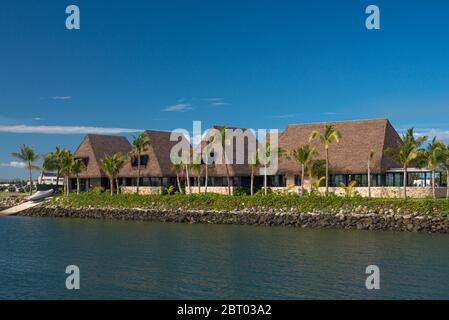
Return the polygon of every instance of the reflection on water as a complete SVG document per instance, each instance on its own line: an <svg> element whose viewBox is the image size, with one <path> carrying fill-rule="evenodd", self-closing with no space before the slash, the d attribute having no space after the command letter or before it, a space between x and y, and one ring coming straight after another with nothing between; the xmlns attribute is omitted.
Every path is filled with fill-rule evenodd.
<svg viewBox="0 0 449 320"><path fill-rule="evenodd" d="M238 226L199 225L58 219L12 217L0 219L0 297L4 299L21 298L82 298L105 299L135 298L148 299L295 299L340 298L344 299L407 298L449 298L449 235L437 235L383 232L299 229ZM65 287L65 267L72 264L79 265L81 272L81 291L68 291ZM379 265L381 272L381 291L368 291L365 287L365 267L372 264Z"/></svg>

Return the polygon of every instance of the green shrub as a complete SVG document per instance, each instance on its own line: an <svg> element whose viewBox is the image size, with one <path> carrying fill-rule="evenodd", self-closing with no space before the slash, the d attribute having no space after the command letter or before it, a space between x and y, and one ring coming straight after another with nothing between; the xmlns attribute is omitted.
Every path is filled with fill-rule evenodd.
<svg viewBox="0 0 449 320"><path fill-rule="evenodd" d="M240 187L236 187L238 188L234 188L233 193L234 196L241 196L250 195L250 189L248 188Z"/></svg>

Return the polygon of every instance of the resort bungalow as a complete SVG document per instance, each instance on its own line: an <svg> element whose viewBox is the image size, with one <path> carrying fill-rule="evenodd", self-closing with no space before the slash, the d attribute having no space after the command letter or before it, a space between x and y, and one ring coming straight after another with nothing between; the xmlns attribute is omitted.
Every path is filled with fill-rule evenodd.
<svg viewBox="0 0 449 320"><path fill-rule="evenodd" d="M364 196L368 194L368 159L372 150L373 156L370 162L372 197L402 197L403 171L400 165L383 152L387 147L396 148L402 144L401 138L387 119L346 121L327 123L292 124L279 134L279 147L285 150L287 155L291 155L292 151L307 144L316 148L314 160L324 162L324 147L317 140L309 141L310 134L314 131L323 132L327 124L333 124L341 135L341 141L332 143L329 148L329 167L331 192L344 193L341 183L347 185L352 181L358 182L354 190ZM151 143L147 150L141 156L140 193L145 194L160 193L164 187L171 185L176 187L177 183L170 156L171 148L178 142L170 140L170 132L148 130L144 133ZM84 190L99 185L109 189L109 182L101 168L101 161L105 156L117 153L129 154L131 146L126 137L87 135L75 153L75 158L81 158L85 161L87 168L81 175L81 189ZM244 164L211 164L207 166L208 183L208 192L227 193L227 177L230 177L231 192L237 188L250 188L250 171L246 154ZM268 186L276 190L298 191L301 184L301 166L290 156L279 157L279 164L276 174L268 177ZM419 169L412 166L408 171L408 194L413 197L424 197L432 195L431 184L431 170ZM124 192L135 192L137 183L137 157L133 156L128 158L119 175L119 182ZM191 192L205 192L206 167L204 161L198 170L189 170ZM444 197L447 189L441 188L447 183L441 172L436 172L437 196ZM255 189L260 188L263 184L263 178L256 168ZM179 173L183 185L187 185L185 171ZM76 187L76 179L72 179L72 188ZM245 154L247 151L247 139L245 139ZM218 125L214 129L221 130ZM198 175L200 183L198 187Z"/></svg>
<svg viewBox="0 0 449 320"><path fill-rule="evenodd" d="M82 159L85 165L86 169L79 175L80 179L80 189L83 191L96 187L102 187L106 189L110 188L109 180L104 172L101 168L101 160L108 156L118 153L127 154L131 150L131 146L126 137L102 135L87 134L73 155L75 159ZM71 178L71 186L72 190L76 190L76 178Z"/></svg>

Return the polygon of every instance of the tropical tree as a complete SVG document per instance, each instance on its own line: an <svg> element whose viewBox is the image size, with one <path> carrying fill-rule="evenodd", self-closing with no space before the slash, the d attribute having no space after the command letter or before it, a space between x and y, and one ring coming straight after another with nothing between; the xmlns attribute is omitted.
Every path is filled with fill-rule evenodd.
<svg viewBox="0 0 449 320"><path fill-rule="evenodd" d="M72 171L73 155L71 151L67 149L63 149L60 153L58 159L59 157L59 161L60 171L63 176L64 181L63 183L64 187L63 187L65 196L66 195L68 195L70 190L69 185L69 178L72 173Z"/></svg>
<svg viewBox="0 0 449 320"><path fill-rule="evenodd" d="M226 173L227 181L227 187L228 195L231 195L231 190L230 175L229 170L228 161L226 153L226 146L231 144L231 141L228 139L226 139L226 133L229 128L227 127L229 126L224 126L219 129L220 134L220 138L221 140L220 142L222 146L223 161L224 161ZM218 138L217 136L213 138L216 139ZM215 141L215 142L219 143L216 141Z"/></svg>
<svg viewBox="0 0 449 320"><path fill-rule="evenodd" d="M44 172L53 171L57 171L59 168L59 160L57 156L54 152L48 152L45 156L41 166L41 175L43 175L46 173Z"/></svg>
<svg viewBox="0 0 449 320"><path fill-rule="evenodd" d="M326 125L323 133L316 131L312 131L311 136L310 134L309 141L317 139L320 141L324 148L325 153L326 169L325 181L326 183L326 194L328 194L329 186L329 147L331 143L335 141L338 143L341 138L341 134L336 129L335 125Z"/></svg>
<svg viewBox="0 0 449 320"><path fill-rule="evenodd" d="M141 154L148 150L148 148L151 144L151 142L144 133L140 133L139 135L135 136L133 136L132 149L130 153L132 156L137 157L137 174L138 172L137 179L137 194L139 194L140 181L141 169Z"/></svg>
<svg viewBox="0 0 449 320"><path fill-rule="evenodd" d="M198 193L202 192L201 191L201 185L200 181L201 173L201 164L197 162L193 162L195 163L190 164L190 168L194 174L196 174L198 190Z"/></svg>
<svg viewBox="0 0 449 320"><path fill-rule="evenodd" d="M404 199L408 198L407 197L407 182L408 168L410 164L414 161L419 161L419 158L423 155L422 149L419 149L422 144L427 140L427 136L423 136L416 138L415 137L413 128L409 128L406 133L402 137L402 144L398 145L396 149L389 147L385 149L385 153L403 166L403 176Z"/></svg>
<svg viewBox="0 0 449 320"><path fill-rule="evenodd" d="M353 180L347 185L341 181L340 186L340 187L344 189L345 193L345 194L348 198L351 194L353 190L357 184L357 181Z"/></svg>
<svg viewBox="0 0 449 320"><path fill-rule="evenodd" d="M86 167L84 161L81 159L73 159L71 165L71 175L72 173L75 177L77 182L77 193L79 196L80 192L80 180L79 175Z"/></svg>
<svg viewBox="0 0 449 320"><path fill-rule="evenodd" d="M182 162L176 163L173 162L172 167L171 165L171 170L176 173L177 184L179 192L183 193L183 190L181 186L180 177L180 175L183 171L184 165Z"/></svg>
<svg viewBox="0 0 449 320"><path fill-rule="evenodd" d="M54 153L56 157L58 160L58 165L56 171L57 171L56 186L59 186L59 182L61 175L61 162L63 155L65 151L66 150L58 146L57 148L56 146Z"/></svg>
<svg viewBox="0 0 449 320"><path fill-rule="evenodd" d="M24 162L25 163L25 167L29 172L29 174L30 196L32 193L33 186L32 171L35 170L39 170L39 167L33 164L41 157L41 156L36 153L34 149L34 146L28 146L24 144L22 144L19 148L19 152L13 152L11 155L16 158Z"/></svg>
<svg viewBox="0 0 449 320"><path fill-rule="evenodd" d="M254 173L255 171L260 165L258 154L257 150L256 152L251 153L249 157L249 161L250 179L250 193L252 197L254 194Z"/></svg>
<svg viewBox="0 0 449 320"><path fill-rule="evenodd" d="M445 146L443 155L444 159L443 164L442 162L442 167L446 172L446 182L447 190L446 195L448 199L449 197L449 145L443 145Z"/></svg>
<svg viewBox="0 0 449 320"><path fill-rule="evenodd" d="M285 155L286 151L283 149L279 147L275 148L272 148L270 144L268 142L265 147L265 149L263 153L259 153L259 157L262 161L262 163L264 167L264 195L268 195L267 182L267 166L268 164L271 160L272 155L276 156L276 160Z"/></svg>
<svg viewBox="0 0 449 320"><path fill-rule="evenodd" d="M431 170L432 174L432 193L434 198L436 198L436 187L435 178L436 170L442 167L445 162L445 152L446 147L444 143L435 139L437 138L435 136L432 141L428 146L424 154L424 160L427 168Z"/></svg>
<svg viewBox="0 0 449 320"><path fill-rule="evenodd" d="M117 178L120 171L124 164L126 160L125 156L119 153L105 157L101 162L101 166L103 170L108 177L110 182L111 191L111 195L115 194L114 193L114 180L117 184L117 189L119 189Z"/></svg>
<svg viewBox="0 0 449 320"><path fill-rule="evenodd" d="M371 198L371 164L374 157L374 151L372 150L370 150L368 157L367 170L368 188L368 197Z"/></svg>
<svg viewBox="0 0 449 320"><path fill-rule="evenodd" d="M311 148L309 145L305 145L297 149L292 151L292 156L301 166L301 194L303 197L304 193L304 186L305 174L306 168L308 168L312 162L315 151L315 148Z"/></svg>

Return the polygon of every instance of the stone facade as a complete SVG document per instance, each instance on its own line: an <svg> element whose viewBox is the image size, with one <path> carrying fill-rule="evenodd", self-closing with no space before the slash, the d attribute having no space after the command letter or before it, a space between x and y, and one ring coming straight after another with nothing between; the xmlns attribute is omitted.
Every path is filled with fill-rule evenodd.
<svg viewBox="0 0 449 320"><path fill-rule="evenodd" d="M371 193L372 197L379 198L399 198L403 197L403 187L371 187ZM413 198L420 198L433 197L432 187L407 187L407 196ZM352 190L364 197L368 197L368 187L356 187ZM436 188L436 194L437 198L442 198L446 197L447 188ZM338 195L344 195L345 193L344 189L339 187L330 187L328 192L332 192ZM325 187L320 187L319 191L325 193Z"/></svg>
<svg viewBox="0 0 449 320"><path fill-rule="evenodd" d="M162 192L162 187L156 187L140 186L139 189L139 194L144 195L150 195L161 194ZM124 186L126 187L121 187L121 189L122 193L127 194L137 193L137 187L133 186Z"/></svg>
<svg viewBox="0 0 449 320"><path fill-rule="evenodd" d="M228 195L228 188L227 186L213 187L208 186L207 191L209 193L215 193L224 195ZM199 189L198 186L192 186L191 188L192 194L199 193L204 193L205 191L205 187L203 186L200 187L200 190L197 189ZM232 195L235 187L230 186L231 191L231 195ZM188 194L190 193L188 188L186 188L186 193Z"/></svg>

